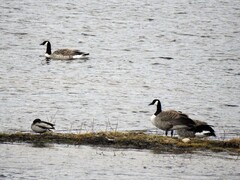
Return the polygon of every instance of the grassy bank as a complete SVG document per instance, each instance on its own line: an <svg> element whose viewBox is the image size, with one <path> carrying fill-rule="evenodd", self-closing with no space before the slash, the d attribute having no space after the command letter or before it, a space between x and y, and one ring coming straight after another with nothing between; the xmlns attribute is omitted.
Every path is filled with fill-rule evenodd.
<svg viewBox="0 0 240 180"><path fill-rule="evenodd" d="M190 139L192 141L184 143L181 139L173 138L150 134L141 133L123 132L101 132L97 133L86 133L82 134L64 133L46 133L41 135L37 134L27 133L15 133L11 134L5 133L0 133L0 143L9 142L39 143L41 144L48 143L66 144L75 145L91 145L111 147L122 148L150 149L158 150L161 151L179 153L187 151L205 150L209 150L219 152L224 152L224 151L240 153L240 138L236 138L229 140L219 141L221 140Z"/></svg>

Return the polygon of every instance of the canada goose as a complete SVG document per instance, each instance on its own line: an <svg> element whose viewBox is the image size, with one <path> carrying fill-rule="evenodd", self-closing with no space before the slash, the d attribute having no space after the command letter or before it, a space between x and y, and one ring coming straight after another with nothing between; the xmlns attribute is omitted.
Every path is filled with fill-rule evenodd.
<svg viewBox="0 0 240 180"><path fill-rule="evenodd" d="M165 134L167 137L168 131L172 130L171 131L171 136L173 136L173 130L184 129L193 129L195 124L194 121L187 116L187 115L177 111L173 110L166 111L162 111L161 104L160 100L156 99L155 99L148 105L155 105L157 106L157 110L156 111L151 117L151 121L153 125L160 129L165 130Z"/></svg>
<svg viewBox="0 0 240 180"><path fill-rule="evenodd" d="M201 133L203 132L203 135L204 137L209 136L216 136L215 133L215 132L211 125L208 125L206 122L197 120L193 120L195 124L195 128L193 129L180 129L176 131L179 137L195 137L196 135L196 133ZM206 132L205 134L204 132L205 130Z"/></svg>
<svg viewBox="0 0 240 180"><path fill-rule="evenodd" d="M45 56L48 59L52 59L65 60L69 60L83 58L87 58L89 54L89 53L80 52L79 50L67 49L61 49L57 50L52 53L51 50L51 43L48 41L45 41L39 45L47 45Z"/></svg>
<svg viewBox="0 0 240 180"><path fill-rule="evenodd" d="M35 119L32 124L31 127L32 130L37 133L43 133L47 131L52 131L49 129L55 129L54 126L54 124L48 122L42 121L39 119Z"/></svg>

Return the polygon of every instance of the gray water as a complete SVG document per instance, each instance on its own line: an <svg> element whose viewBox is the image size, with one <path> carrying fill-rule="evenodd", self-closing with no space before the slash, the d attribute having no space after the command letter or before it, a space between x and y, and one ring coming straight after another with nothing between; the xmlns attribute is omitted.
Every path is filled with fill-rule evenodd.
<svg viewBox="0 0 240 180"><path fill-rule="evenodd" d="M57 145L41 148L28 145L7 144L3 144L0 146L1 154L0 162L2 165L1 170L2 172L0 178L8 177L5 179L20 179L24 176L24 179L235 179L239 179L240 172L239 165L239 157L222 153L212 155L212 153L207 152L196 154L160 154L157 152L147 150L117 149L82 146L62 146ZM201 161L199 161L199 156L201 156Z"/></svg>
<svg viewBox="0 0 240 180"><path fill-rule="evenodd" d="M191 1L187 0L159 1L155 0L147 1L73 1L69 2L64 0L48 1L0 1L0 50L1 54L0 67L0 117L1 123L0 132L30 131L30 125L35 118L56 122L56 132L88 131L123 130L138 130L154 128L149 118L156 108L147 105L155 98L159 98L162 102L163 109L176 109L188 114L194 119L203 120L214 126L218 139L226 139L239 136L240 94L240 49L240 6L239 1ZM14 172L24 164L30 167L28 171L29 176L41 176L42 172L46 171L46 177L51 177L53 172L47 171L41 166L39 170L32 169L32 157L36 161L41 161L42 157L36 156L36 151L54 153L51 148L34 149L24 145L5 145L0 145L6 153L2 161L6 161L2 169L8 169L8 175ZM86 60L62 61L54 61L46 62L43 56L45 52L45 47L38 45L45 40L51 40L53 50L60 48L74 48L90 53L90 58ZM216 157L212 154L212 164L229 163L225 173L219 168L215 169L213 175L211 168L205 168L205 163L192 166L192 173L197 172L199 168L205 169L204 174L210 174L211 178L224 177L234 166L235 161L227 160L222 156ZM153 154L148 151L141 151L142 155L147 157L150 162L163 158L167 161L170 155ZM62 152L54 158L61 160L61 153L80 151L77 147L54 146L55 151ZM92 172L92 163L85 161L85 173L90 172L86 178L94 179L96 174L101 178L100 174ZM27 150L29 156L28 161L13 165L14 159ZM182 156L174 156L177 163L169 164L169 171L175 172L178 161L184 160ZM138 162L134 161L135 165L129 167L127 158L125 178L132 172L133 167L138 166ZM205 157L201 154L192 155L191 161L197 162ZM136 169L136 174L130 177L138 178L138 173L142 177L149 177L152 173L142 176L142 170ZM94 170L104 173L103 161L99 161L100 164ZM139 155L137 151L124 151L134 157ZM167 176L164 170L156 172L158 177ZM109 172L103 178L114 178L116 174ZM203 174L190 174L190 180L194 176L205 178ZM109 160L109 166L121 168L121 163L114 165ZM96 150L89 147L84 147L86 153ZM26 173L21 173L11 178L25 177ZM153 169L159 167L153 163L147 167ZM103 149L103 153L108 153L108 149ZM76 157L70 154L69 159ZM111 161L116 162L116 158Z"/></svg>

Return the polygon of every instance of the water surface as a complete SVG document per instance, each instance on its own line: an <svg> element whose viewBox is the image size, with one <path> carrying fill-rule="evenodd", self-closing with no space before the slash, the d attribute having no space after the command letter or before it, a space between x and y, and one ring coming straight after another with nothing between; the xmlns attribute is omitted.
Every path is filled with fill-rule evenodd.
<svg viewBox="0 0 240 180"><path fill-rule="evenodd" d="M149 118L156 108L147 106L155 98L161 98L163 109L176 109L188 114L194 119L203 120L214 126L218 139L228 139L234 137L239 137L240 98L240 53L239 49L240 41L240 5L237 0L229 1L189 1L185 0L159 1L155 0L145 1L79 1L75 0L70 2L65 0L47 1L3 1L0 6L0 50L1 54L0 67L0 132L30 131L30 126L33 120L38 118L56 123L57 132L119 130L138 130L154 128ZM2 157L2 176L13 179L27 177L34 180L36 177L49 178L57 176L61 177L65 176L73 179L81 175L90 179L95 179L102 175L103 179L115 177L124 178L152 178L161 176L171 179L182 177L191 179L195 177L203 179L233 179L239 176L235 165L237 161L227 159L222 155L211 154L207 156L197 153L185 159L185 155L154 154L148 151L124 150L115 150L119 159L115 159L113 150L84 147L55 146L47 148L34 148L28 145L5 145L0 145L5 153ZM74 48L90 53L90 58L86 60L64 61L54 61L46 62L43 56L45 52L45 47L39 45L44 40L51 40L53 50L60 48ZM69 170L61 172L62 166ZM93 159L93 164L85 158ZM98 155L99 151L106 155Z"/></svg>
<svg viewBox="0 0 240 180"><path fill-rule="evenodd" d="M194 154L182 153L184 154L160 154L162 153L147 150L119 149L83 146L55 145L50 145L45 147L41 147L33 145L23 144L1 144L0 148L1 152L1 156L0 160L1 166L0 178L16 179L20 179L23 177L26 179L160 179L238 179L239 175L239 157L232 155L231 156L225 153L219 153L214 155L209 152L197 152Z"/></svg>

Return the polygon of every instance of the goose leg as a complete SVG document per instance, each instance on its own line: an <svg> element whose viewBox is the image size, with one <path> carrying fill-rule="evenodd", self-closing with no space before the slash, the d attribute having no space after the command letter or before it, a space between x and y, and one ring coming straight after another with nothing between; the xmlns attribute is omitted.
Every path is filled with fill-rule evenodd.
<svg viewBox="0 0 240 180"><path fill-rule="evenodd" d="M168 133L168 132L166 129L165 134L166 137Z"/></svg>
<svg viewBox="0 0 240 180"><path fill-rule="evenodd" d="M175 131L171 130L171 137L173 137L173 132Z"/></svg>

